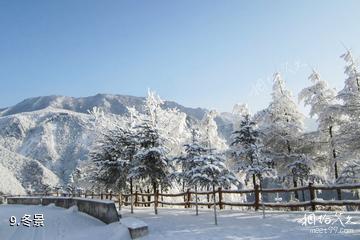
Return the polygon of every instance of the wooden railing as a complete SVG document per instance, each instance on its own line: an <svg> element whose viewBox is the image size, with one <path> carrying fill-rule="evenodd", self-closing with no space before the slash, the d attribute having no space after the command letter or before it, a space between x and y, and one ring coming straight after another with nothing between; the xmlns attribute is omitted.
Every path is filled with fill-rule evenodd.
<svg viewBox="0 0 360 240"><path fill-rule="evenodd" d="M257 184L254 189L236 190L225 190L220 187L215 191L200 191L196 192L189 189L185 192L175 193L159 193L159 190L155 193L144 193L136 191L133 194L133 204L135 207L142 206L147 207L154 204L164 206L184 206L185 208L189 208L197 204L192 200L195 195L200 196L206 196L207 202L197 202L198 206L206 206L209 208L213 205L213 201L209 199L215 194L217 198L216 204L222 210L224 206L247 207L251 207L257 210L261 207L270 208L289 208L292 210L296 210L302 207L309 207L312 211L316 211L316 206L360 206L360 200L323 200L316 197L318 189L324 191L345 190L353 190L360 189L360 184L338 185L314 185L311 183L307 186L292 188L282 188L262 189L261 190ZM96 199L104 199L113 200L121 209L121 206L129 206L130 204L131 194L126 194L109 192L107 193L97 193L86 191L85 193L71 194L56 192L49 192L30 194L33 196L75 196ZM262 197L261 196L266 193L283 193L294 192L296 191L307 191L310 197L308 201L274 202L267 202L261 201ZM250 202L241 202L225 201L224 196L229 194L236 195L251 194L254 201ZM164 201L163 197L170 198L177 198L181 197L182 201Z"/></svg>

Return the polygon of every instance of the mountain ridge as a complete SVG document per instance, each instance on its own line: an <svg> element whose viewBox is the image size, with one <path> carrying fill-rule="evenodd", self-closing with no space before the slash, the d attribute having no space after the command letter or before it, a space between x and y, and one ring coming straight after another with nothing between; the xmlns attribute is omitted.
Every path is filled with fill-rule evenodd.
<svg viewBox="0 0 360 240"><path fill-rule="evenodd" d="M94 107L101 107L104 111L113 113L114 114L123 114L127 111L125 107L130 107L134 106L139 112L144 110L140 107L144 102L146 98L128 95L112 94L99 94L101 93L92 96L82 97L75 97L59 95L55 95L41 96L24 99L24 100L12 106L0 109L1 111L0 116L5 116L12 115L17 113L34 111L44 109L48 107L70 110L75 112L86 113ZM186 107L173 101L164 101L164 108L177 108L180 110L197 119L201 119L207 110L199 107L195 108Z"/></svg>

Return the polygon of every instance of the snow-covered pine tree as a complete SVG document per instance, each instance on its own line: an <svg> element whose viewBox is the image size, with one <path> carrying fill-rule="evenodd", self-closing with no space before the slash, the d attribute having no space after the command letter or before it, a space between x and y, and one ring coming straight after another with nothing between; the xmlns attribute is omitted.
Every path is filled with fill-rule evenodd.
<svg viewBox="0 0 360 240"><path fill-rule="evenodd" d="M233 116L233 131L235 131L239 130L241 123L245 115L250 115L250 112L248 107L247 104L242 104L238 103L233 106L232 114Z"/></svg>
<svg viewBox="0 0 360 240"><path fill-rule="evenodd" d="M65 189L69 195L75 195L80 187L78 183L81 178L81 169L79 168L75 168L71 174L70 174L68 182L66 186L64 186Z"/></svg>
<svg viewBox="0 0 360 240"><path fill-rule="evenodd" d="M134 156L136 153L138 148L138 144L135 133L129 129L119 128L115 130L110 130L104 134L97 147L92 151L90 155L97 167L96 179L102 183L107 189L127 190L127 183L130 182L130 190L132 193L132 181L129 177L129 172Z"/></svg>
<svg viewBox="0 0 360 240"><path fill-rule="evenodd" d="M300 154L298 151L299 140L303 129L303 122L304 116L300 112L295 102L293 101L291 92L285 88L285 84L279 73L274 73L274 80L272 96L272 100L268 108L258 113L255 118L259 123L259 130L264 133L263 136L263 143L270 153L267 157L273 159L276 170L280 177L286 177L289 173L288 165L300 158ZM294 176L293 181L294 188L297 187L297 182Z"/></svg>
<svg viewBox="0 0 360 240"><path fill-rule="evenodd" d="M318 168L322 158L325 159L330 165L333 172L333 182L335 182L338 177L338 154L340 147L336 145L339 127L341 124L341 120L339 115L336 110L338 103L336 100L336 94L335 90L329 88L327 82L321 79L320 75L314 70L313 71L309 78L313 83L313 85L302 90L299 94L299 100L304 102L304 106L310 106L310 116L312 117L316 116L318 124L317 138L317 142L311 142L316 144L317 150L313 157L315 157L319 160L315 163ZM341 199L340 191L338 191L338 198Z"/></svg>
<svg viewBox="0 0 360 240"><path fill-rule="evenodd" d="M358 160L354 160L356 161L351 161L345 166L340 174L338 180L337 178L337 183L344 184L349 184L360 183L360 161ZM360 190L357 189L353 190L355 195L356 195L357 199L360 199L359 195L360 195L359 191Z"/></svg>
<svg viewBox="0 0 360 240"><path fill-rule="evenodd" d="M136 179L142 180L147 183L151 185L153 189L155 198L157 195L157 190L160 185L162 189L167 187L171 185L170 176L172 166L169 159L167 156L168 151L165 147L164 139L162 139L159 132L153 125L155 123L144 120L140 125L136 126L137 132L137 137L139 148L134 158L133 163L130 169L130 173L129 177ZM154 206L155 214L157 214L157 207L155 203Z"/></svg>
<svg viewBox="0 0 360 240"><path fill-rule="evenodd" d="M301 186L304 186L304 181L309 180L310 176L311 178L311 170L313 166L313 162L311 158L304 154L299 154L294 161L289 164L288 165L289 172L288 176L295 182L300 182ZM305 195L303 190L302 193L302 201L305 201ZM296 198L298 198L298 194L296 190L295 192Z"/></svg>
<svg viewBox="0 0 360 240"><path fill-rule="evenodd" d="M180 166L180 171L176 173L176 177L182 182L184 192L185 187L192 187L195 189L196 209L196 215L198 215L198 206L197 201L198 203L197 192L197 185L191 185L190 182L192 175L191 177L191 172L193 168L197 167L198 163L197 158L201 156L207 152L207 149L200 145L198 140L199 136L199 131L196 130L198 129L192 129L192 137L191 142L184 145L184 153L178 157L175 158L175 161L176 165Z"/></svg>
<svg viewBox="0 0 360 240"><path fill-rule="evenodd" d="M354 160L356 161L350 161L348 165L344 167L343 171L341 172L339 177L337 180L338 183L345 184L360 183L360 161L358 160Z"/></svg>
<svg viewBox="0 0 360 240"><path fill-rule="evenodd" d="M214 120L218 113L214 110L211 110L206 113L200 123L200 127L199 129L201 138L200 140L200 144L206 147L211 149L215 149L218 151L222 151L226 150L227 147L226 142L223 138L219 136L217 124L216 124L215 120Z"/></svg>
<svg viewBox="0 0 360 240"><path fill-rule="evenodd" d="M145 102L145 112L140 118L147 121L152 124L153 127L156 128L162 138L167 140L164 143L165 147L169 149L168 156L176 156L181 153L183 144L188 140L191 136L190 132L187 126L186 118L186 114L181 112L177 108L170 109L164 108L164 101L154 92L149 90L148 95Z"/></svg>
<svg viewBox="0 0 360 240"><path fill-rule="evenodd" d="M263 146L261 142L260 134L256 126L256 122L250 119L250 114L246 114L242 119L240 125L239 130L233 132L233 140L231 144L231 151L234 163L235 171L244 171L246 175L246 182L251 176L252 178L254 188L256 184L256 178L260 179L259 180L260 186L262 186L262 178L263 176L272 172L272 161L263 154L262 155L262 150Z"/></svg>
<svg viewBox="0 0 360 240"><path fill-rule="evenodd" d="M196 166L191 169L188 173L189 180L189 184L207 188L212 187L213 191L214 211L214 216L216 226L217 224L216 201L215 191L217 186L228 187L232 184L236 184L237 180L234 174L227 168L225 164L225 160L221 154L216 153L210 149L208 149L207 153L200 156L195 159Z"/></svg>
<svg viewBox="0 0 360 240"><path fill-rule="evenodd" d="M339 142L342 144L343 148L341 154L342 164L346 165L346 161L352 159L359 159L360 155L359 145L360 139L360 73L358 69L358 65L352 55L351 51L349 49L346 53L341 56L346 62L345 73L347 77L345 81L345 85L343 89L338 93L338 98L343 102L340 108L340 112L344 115L344 120L340 127L340 138Z"/></svg>

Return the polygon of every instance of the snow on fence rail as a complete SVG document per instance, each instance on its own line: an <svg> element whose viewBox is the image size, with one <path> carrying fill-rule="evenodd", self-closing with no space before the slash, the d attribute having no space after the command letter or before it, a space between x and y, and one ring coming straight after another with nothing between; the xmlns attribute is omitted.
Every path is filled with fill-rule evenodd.
<svg viewBox="0 0 360 240"><path fill-rule="evenodd" d="M316 192L319 190L351 190L360 189L360 184L325 185L314 185L310 182L309 185L295 188L281 188L261 189L256 184L254 189L234 190L225 190L220 187L215 192L217 196L216 205L222 209L226 206L245 207L252 207L257 211L261 206L271 208L285 208L296 209L300 207L311 207L312 212L316 210L316 206L360 206L360 200L324 200L316 198ZM197 203L191 200L194 195L207 195L207 202L198 202L198 206L207 206L209 209L214 203L209 199L214 193L213 191L202 191L196 192L189 189L185 192L175 193L160 193L157 190L156 194L152 193L144 193L136 191L133 194L134 206L149 206L153 204L164 206L164 205L173 206L184 206L185 208L189 208ZM31 194L31 196L76 196L95 199L94 198L113 200L120 207L124 205L126 206L130 205L131 194L113 193L114 192L104 193L97 193L85 191L85 193L75 194L61 194L58 192L50 192ZM262 193L270 193L293 192L296 191L308 191L310 197L310 201L273 202L262 202L261 197ZM254 194L254 201L250 202L234 202L224 201L224 194ZM178 202L169 202L162 200L162 197L169 197L171 198L182 197L184 201Z"/></svg>

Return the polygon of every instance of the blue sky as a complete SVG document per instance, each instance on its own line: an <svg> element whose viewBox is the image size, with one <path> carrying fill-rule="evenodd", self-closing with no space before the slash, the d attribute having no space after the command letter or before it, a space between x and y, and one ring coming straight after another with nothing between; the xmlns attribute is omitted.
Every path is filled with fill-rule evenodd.
<svg viewBox="0 0 360 240"><path fill-rule="evenodd" d="M341 43L352 49L357 57L360 52L360 1L264 1L214 1L210 0L148 1L133 0L125 1L94 1L90 0L34 1L0 0L0 108L12 105L26 98L45 95L89 96L98 93L108 93L144 96L148 88L157 91L163 98L176 101L186 106L214 108L223 111L231 111L233 104L244 101L255 111L267 106L270 99L271 77L274 71L281 71L289 87L295 94L310 83L307 79L312 67L317 68L321 75L334 87L341 88L344 80L343 62L339 57L345 50Z"/></svg>

